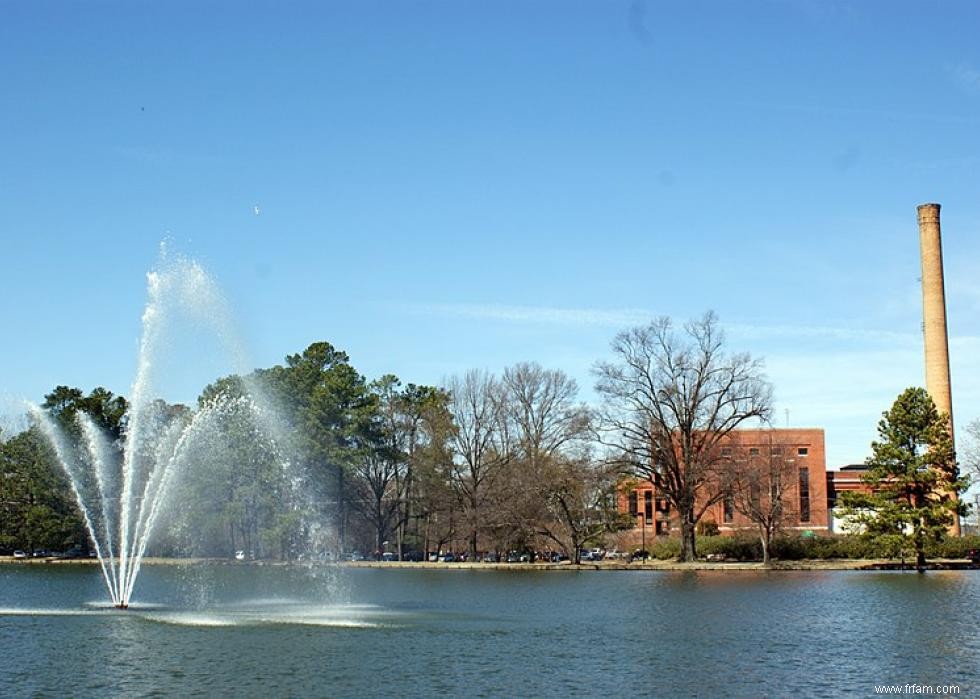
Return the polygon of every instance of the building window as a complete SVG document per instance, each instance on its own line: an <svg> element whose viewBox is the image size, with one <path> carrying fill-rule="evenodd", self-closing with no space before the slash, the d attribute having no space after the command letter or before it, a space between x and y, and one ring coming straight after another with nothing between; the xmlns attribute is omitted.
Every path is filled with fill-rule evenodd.
<svg viewBox="0 0 980 699"><path fill-rule="evenodd" d="M727 446L721 448L721 455L724 457L730 457L732 454L732 448Z"/></svg>
<svg viewBox="0 0 980 699"><path fill-rule="evenodd" d="M771 451L771 455L776 456L781 456L782 454L782 448L780 447L772 447Z"/></svg>
<svg viewBox="0 0 980 699"><path fill-rule="evenodd" d="M645 520L648 525L653 523L653 492L648 490L644 492L644 512Z"/></svg>
<svg viewBox="0 0 980 699"><path fill-rule="evenodd" d="M808 454L808 448L806 447L798 447L797 452L798 456L807 456Z"/></svg>
<svg viewBox="0 0 980 699"><path fill-rule="evenodd" d="M656 535L667 535L670 533L669 528L669 522L662 520L658 520L656 523L656 527L655 531Z"/></svg>
<svg viewBox="0 0 980 699"><path fill-rule="evenodd" d="M669 507L668 502L666 498L657 498L655 507L657 511L662 512L669 512Z"/></svg>
<svg viewBox="0 0 980 699"><path fill-rule="evenodd" d="M757 456L761 453L760 452L759 448L755 447L753 447L749 449L749 455L752 456Z"/></svg>
<svg viewBox="0 0 980 699"><path fill-rule="evenodd" d="M729 493L724 498L724 522L729 523L733 521L734 511L734 497Z"/></svg>
<svg viewBox="0 0 980 699"><path fill-rule="evenodd" d="M638 495L636 490L629 492L629 513L631 517L636 517L638 513Z"/></svg>
<svg viewBox="0 0 980 699"><path fill-rule="evenodd" d="M809 475L808 468L804 467L799 469L799 489L800 511L800 522L810 522L810 506L809 483Z"/></svg>

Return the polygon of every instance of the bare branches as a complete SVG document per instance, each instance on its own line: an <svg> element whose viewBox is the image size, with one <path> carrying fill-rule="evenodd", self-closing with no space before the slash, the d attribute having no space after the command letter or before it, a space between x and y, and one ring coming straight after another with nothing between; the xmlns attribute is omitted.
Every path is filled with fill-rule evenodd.
<svg viewBox="0 0 980 699"><path fill-rule="evenodd" d="M772 391L762 372L762 363L746 354L725 354L723 333L713 312L686 324L680 334L667 317L619 333L611 344L616 360L595 365L596 389L602 395L601 428L602 442L615 447L632 466L635 474L656 482L681 517L683 539L682 558L687 561L694 557L694 526L707 505L723 496L714 476L719 464L720 443L734 430L748 421L769 418Z"/></svg>

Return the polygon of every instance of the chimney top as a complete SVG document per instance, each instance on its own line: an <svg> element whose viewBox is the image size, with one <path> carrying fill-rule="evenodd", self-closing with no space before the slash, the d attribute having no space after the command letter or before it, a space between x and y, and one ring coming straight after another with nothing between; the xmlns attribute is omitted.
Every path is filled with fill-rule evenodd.
<svg viewBox="0 0 980 699"><path fill-rule="evenodd" d="M917 207L918 218L920 222L938 222L941 205L937 203L925 203Z"/></svg>

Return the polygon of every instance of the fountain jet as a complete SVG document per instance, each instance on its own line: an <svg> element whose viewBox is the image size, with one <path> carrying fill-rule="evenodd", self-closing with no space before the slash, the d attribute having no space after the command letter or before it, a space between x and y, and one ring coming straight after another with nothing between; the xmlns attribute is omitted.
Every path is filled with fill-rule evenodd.
<svg viewBox="0 0 980 699"><path fill-rule="evenodd" d="M211 457L220 446L213 439L225 421L247 419L273 446L277 441L275 422L251 395L219 395L193 410L176 408L156 398L152 373L165 346L164 335L174 304L182 311L197 315L226 340L234 335L229 330L228 315L216 287L201 267L192 261L180 260L148 275L149 299L143 314L138 369L131 392L127 421L121 444L113 444L85 412L76 412L74 424L61 423L35 405L28 410L54 449L61 466L66 473L97 555L113 606L122 609L128 608L151 535L182 473L201 456ZM238 367L244 367L243 353L235 352Z"/></svg>

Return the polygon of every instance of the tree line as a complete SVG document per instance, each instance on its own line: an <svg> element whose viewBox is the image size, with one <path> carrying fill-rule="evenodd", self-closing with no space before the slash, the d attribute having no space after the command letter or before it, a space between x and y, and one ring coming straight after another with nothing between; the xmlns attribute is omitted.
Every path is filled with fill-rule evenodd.
<svg viewBox="0 0 980 699"><path fill-rule="evenodd" d="M225 410L206 433L196 437L194 463L174 482L169 514L152 547L154 554L227 556L238 550L251 556L286 560L358 549L368 553L388 550L401 558L411 551L504 552L512 550L554 550L576 558L579 550L624 524L615 507L616 471L593 450L591 412L578 401L578 386L567 374L532 363L515 364L497 376L477 370L449 378L444 387L404 384L392 374L370 381L354 369L346 353L320 341L273 367L219 379L203 389L196 406L158 405L156 411L178 421L216 404L237 405L232 398L251 396L268 420L256 419L256 411ZM37 425L2 442L0 547L63 550L88 540L67 481ZM91 414L121 455L127 424L127 401L100 387L87 394L77 388L57 386L41 404L68 435L77 437L76 412Z"/></svg>
<svg viewBox="0 0 980 699"><path fill-rule="evenodd" d="M156 413L184 422L195 412L225 405L221 420L198 436L195 462L174 482L168 526L160 529L150 552L165 555L227 556L238 550L255 557L287 560L350 551L408 553L447 550L469 554L526 550L562 552L577 563L580 550L636 522L616 506L624 477L653 482L679 523L681 561L696 559L698 526L709 507L724 499L757 526L766 558L773 538L791 514L782 495L792 476L779 459L732 459L730 446L739 429L768 423L773 393L758 359L728 350L716 315L709 313L679 327L666 317L619 333L612 342L612 358L593 367L600 404L590 408L579 400L577 383L562 371L519 362L497 375L476 369L447 379L442 386L406 384L391 374L369 381L354 368L347 354L326 342L317 342L273 367L218 379L203 390L195 406L157 404ZM67 482L36 425L0 443L0 548L63 548L88 542ZM886 516L862 522L867 535L903 533L917 517L930 538L963 506L933 494L959 492L965 487L952 454L936 436L943 425L933 406L927 435L912 443L917 461L902 462L895 454L910 438L890 451L875 444L871 464L900 463L913 476L928 462L938 476L905 499L920 507L939 501L935 515L894 515L881 502L851 501L854 517L880 509ZM78 410L88 413L120 452L126 436L128 402L101 387L89 392L58 385L41 405L71 435ZM888 420L926 412L925 399L917 393L918 408L904 407ZM872 469L871 476L894 484L895 472ZM245 411L228 409L247 397L259 408Z"/></svg>

